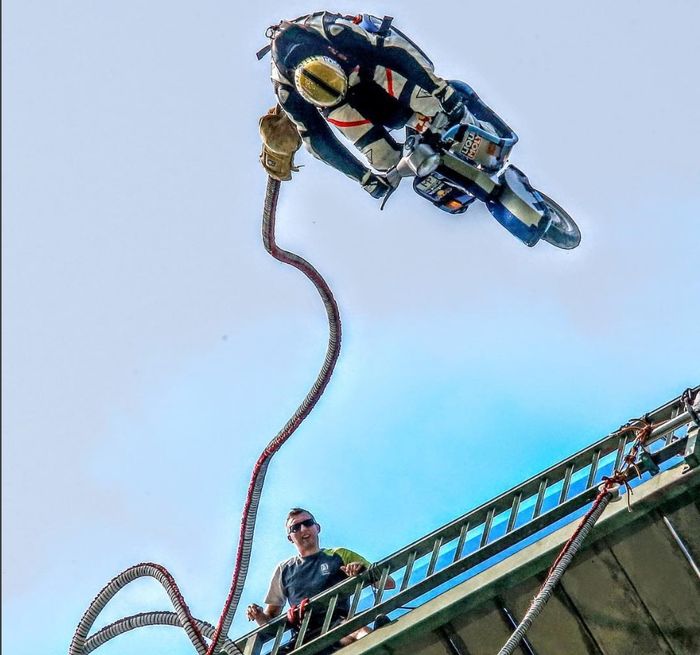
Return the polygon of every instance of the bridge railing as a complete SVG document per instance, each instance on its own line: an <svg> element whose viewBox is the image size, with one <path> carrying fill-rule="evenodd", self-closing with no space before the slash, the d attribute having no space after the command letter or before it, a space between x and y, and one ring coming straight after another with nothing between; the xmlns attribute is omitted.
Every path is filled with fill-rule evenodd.
<svg viewBox="0 0 700 655"><path fill-rule="evenodd" d="M294 637L283 615L237 640L236 645L246 655L283 655L293 650L295 655L314 655L363 626L370 625L378 615L398 616L409 609L406 604L418 605L469 578L519 549L580 516L592 501L603 478L617 470L632 446L635 436L633 430L619 430L376 563L369 571L343 582L313 598ZM686 462L690 466L696 466L700 458L698 431L686 398L680 396L644 416L654 425L645 450L627 476L632 486L664 469ZM346 620L339 625L333 618L340 598L349 598L350 605ZM386 585L390 575L395 582L395 589L387 590ZM690 391L697 396L700 386Z"/></svg>

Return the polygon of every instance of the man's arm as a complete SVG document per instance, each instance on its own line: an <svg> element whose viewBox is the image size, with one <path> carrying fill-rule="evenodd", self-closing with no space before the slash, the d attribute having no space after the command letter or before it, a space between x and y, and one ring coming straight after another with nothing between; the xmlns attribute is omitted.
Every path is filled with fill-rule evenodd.
<svg viewBox="0 0 700 655"><path fill-rule="evenodd" d="M255 603L250 604L246 610L246 615L249 621L254 621L260 626L264 625L280 614L286 601L282 587L281 580L281 574L285 561L276 566L271 579L270 584L265 600L266 605L264 609L259 605Z"/></svg>
<svg viewBox="0 0 700 655"><path fill-rule="evenodd" d="M282 609L282 606L278 605L267 604L264 610L259 604L252 603L247 607L246 616L249 621L255 621L260 626L267 624L272 619L279 615Z"/></svg>
<svg viewBox="0 0 700 655"><path fill-rule="evenodd" d="M376 198L382 198L392 187L383 176L375 174L371 169L365 166L339 141L317 109L307 104L296 91L290 87L277 83L275 90L279 103L295 125L305 146L313 155L361 184L363 189ZM377 126L371 130L377 140L384 138L390 148L392 141L384 128Z"/></svg>
<svg viewBox="0 0 700 655"><path fill-rule="evenodd" d="M281 106L296 126L305 146L314 156L330 165L356 181L361 182L368 169L344 147L333 133L328 125L316 108L310 105L292 88L285 85L277 84L275 91Z"/></svg>
<svg viewBox="0 0 700 655"><path fill-rule="evenodd" d="M370 567L360 562L351 562L340 568L350 577L357 576L369 568ZM396 587L396 583L392 577L388 575L385 587L385 589L393 589ZM372 580L372 585L376 587L379 581L380 580Z"/></svg>
<svg viewBox="0 0 700 655"><path fill-rule="evenodd" d="M372 564L368 560L357 553L348 549L342 548L337 548L333 551L340 556L344 563L341 569L350 577L354 577L371 568ZM396 584L392 577L388 576L385 589L394 589ZM375 587L377 581L373 581Z"/></svg>

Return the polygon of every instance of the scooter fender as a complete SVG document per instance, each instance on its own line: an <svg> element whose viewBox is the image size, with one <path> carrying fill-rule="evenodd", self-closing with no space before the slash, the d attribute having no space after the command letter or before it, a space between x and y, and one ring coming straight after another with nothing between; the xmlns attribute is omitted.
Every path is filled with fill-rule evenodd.
<svg viewBox="0 0 700 655"><path fill-rule="evenodd" d="M484 201L493 217L506 229L517 238L530 247L534 246L545 233L551 222L551 216L540 194L530 183L526 175L511 164L498 178L498 188Z"/></svg>

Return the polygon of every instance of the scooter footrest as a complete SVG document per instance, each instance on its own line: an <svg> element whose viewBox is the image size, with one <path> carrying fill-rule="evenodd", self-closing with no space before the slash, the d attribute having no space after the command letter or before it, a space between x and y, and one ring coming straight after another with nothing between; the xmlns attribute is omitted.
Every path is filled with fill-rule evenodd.
<svg viewBox="0 0 700 655"><path fill-rule="evenodd" d="M427 199L442 210L452 214L460 214L465 212L471 203L475 200L474 196L451 184L443 176L435 172L423 178L415 178L413 182L414 190L421 196Z"/></svg>

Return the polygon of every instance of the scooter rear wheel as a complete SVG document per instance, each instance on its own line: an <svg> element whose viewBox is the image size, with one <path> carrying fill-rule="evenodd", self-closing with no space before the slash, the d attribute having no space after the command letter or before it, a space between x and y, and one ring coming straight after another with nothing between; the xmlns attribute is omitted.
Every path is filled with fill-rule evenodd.
<svg viewBox="0 0 700 655"><path fill-rule="evenodd" d="M551 214L552 218L551 222L545 233L541 238L552 245L561 249L574 249L580 244L581 238L581 234L580 230L575 222L571 217L560 205L540 191L539 193L543 199Z"/></svg>

